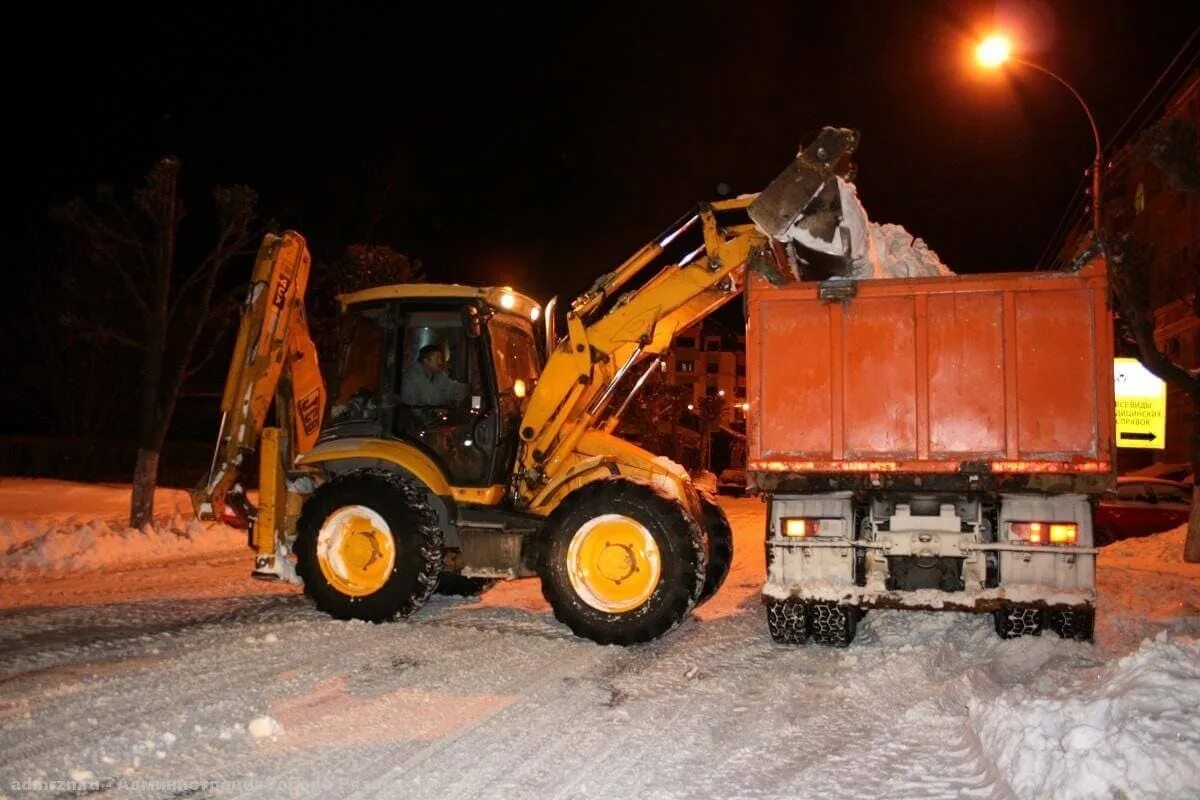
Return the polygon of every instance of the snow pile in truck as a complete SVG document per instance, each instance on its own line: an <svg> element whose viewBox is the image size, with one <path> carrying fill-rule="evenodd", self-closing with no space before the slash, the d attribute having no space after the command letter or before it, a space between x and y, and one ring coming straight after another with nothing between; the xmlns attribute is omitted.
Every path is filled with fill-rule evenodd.
<svg viewBox="0 0 1200 800"><path fill-rule="evenodd" d="M805 224L805 216L800 216L784 236L786 240L826 256L831 256L842 261L837 274L850 279L866 279L949 276L954 274L922 239L915 237L901 225L888 223L882 224L870 221L853 184L838 177L838 202L840 206L841 223L828 231L828 239L810 229L821 230L825 227Z"/></svg>

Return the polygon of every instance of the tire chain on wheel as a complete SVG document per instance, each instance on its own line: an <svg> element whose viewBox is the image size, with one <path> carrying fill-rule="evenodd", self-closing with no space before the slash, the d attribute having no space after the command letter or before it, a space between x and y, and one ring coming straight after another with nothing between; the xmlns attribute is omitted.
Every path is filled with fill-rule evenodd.
<svg viewBox="0 0 1200 800"><path fill-rule="evenodd" d="M806 614L803 603L792 600L767 600L767 609L768 629L773 640L778 643L796 645L804 643L808 637Z"/></svg>
<svg viewBox="0 0 1200 800"><path fill-rule="evenodd" d="M391 471L379 469L369 469L350 472L337 477L320 487L317 492L335 490L338 486L354 481L378 481L399 495L415 519L414 531L420 542L420 569L416 577L416 587L407 601L391 615L365 616L360 618L378 621L408 616L419 610L436 590L444 559L444 538L436 513L428 501L426 488L416 481ZM309 565L299 565L302 576L309 569L319 572L320 568L316 563ZM298 530L305 525L305 510L310 508L311 497L302 510ZM351 598L351 605L366 598Z"/></svg>
<svg viewBox="0 0 1200 800"><path fill-rule="evenodd" d="M1039 609L1032 607L1009 607L998 611L994 612L994 622L997 634L1002 638L1010 639L1028 635L1035 636L1040 636L1042 629L1042 615Z"/></svg>
<svg viewBox="0 0 1200 800"><path fill-rule="evenodd" d="M1095 613L1093 609L1076 608L1057 610L1047 612L1046 627L1064 639L1074 639L1082 641L1092 641L1094 634L1094 621Z"/></svg>
<svg viewBox="0 0 1200 800"><path fill-rule="evenodd" d="M807 619L809 632L818 644L841 647L849 646L855 636L858 613L858 607L830 602L812 602L807 605Z"/></svg>
<svg viewBox="0 0 1200 800"><path fill-rule="evenodd" d="M542 529L550 538L544 540L539 569L543 596L551 606L557 620L569 627L577 634L602 644L635 644L659 638L677 627L694 607L704 587L707 567L706 537L702 526L694 520L678 500L650 484L617 478L592 481L571 493L571 500L563 500L547 519ZM655 502L670 505L679 524L685 524L694 559L693 585L688 588L686 603L671 613L661 630L646 632L639 631L620 633L602 630L594 624L573 618L568 598L559 597L553 583L546 578L550 568L549 559L554 533L577 507L594 502L600 508L611 508L623 492L644 493L646 503ZM639 608L629 615L637 614Z"/></svg>

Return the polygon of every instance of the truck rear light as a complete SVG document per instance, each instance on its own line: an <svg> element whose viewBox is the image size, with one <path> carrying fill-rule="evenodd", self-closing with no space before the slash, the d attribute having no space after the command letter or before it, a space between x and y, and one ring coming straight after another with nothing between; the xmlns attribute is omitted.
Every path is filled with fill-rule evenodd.
<svg viewBox="0 0 1200 800"><path fill-rule="evenodd" d="M785 537L796 538L801 538L818 535L820 525L819 520L803 518L784 518L781 520L783 533Z"/></svg>
<svg viewBox="0 0 1200 800"><path fill-rule="evenodd" d="M1075 523L1030 522L1012 522L1010 526L1010 535L1013 540L1028 542L1032 544L1076 544L1078 527Z"/></svg>
<svg viewBox="0 0 1200 800"><path fill-rule="evenodd" d="M1051 544L1075 544L1077 540L1077 525L1070 523L1059 523L1049 525L1049 539Z"/></svg>

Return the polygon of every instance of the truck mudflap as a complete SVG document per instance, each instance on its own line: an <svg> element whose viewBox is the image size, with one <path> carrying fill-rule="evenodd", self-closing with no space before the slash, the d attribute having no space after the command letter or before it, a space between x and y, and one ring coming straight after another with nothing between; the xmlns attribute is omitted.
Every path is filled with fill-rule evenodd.
<svg viewBox="0 0 1200 800"><path fill-rule="evenodd" d="M787 600L838 604L872 608L990 612L1018 606L1032 609L1053 610L1094 608L1096 597L1093 580L1069 585L1023 581L1004 581L1002 576L997 586L967 586L957 592L931 588L909 589L889 589L879 573L869 575L862 586L851 580L799 576L799 580L787 580L792 570L769 569L769 577L762 593L764 602ZM1081 556L1091 562L1100 549L1094 547L1033 545L1011 542L984 543L964 541L958 546L964 557L975 553L998 552L1023 561L1048 566L1057 564L1072 573ZM772 539L767 542L770 562L796 553L822 560L838 556L848 565L854 561L854 554L869 551L887 552L891 545L879 542L834 540L809 540L803 541ZM1054 569L1036 571L1044 574L1054 574Z"/></svg>

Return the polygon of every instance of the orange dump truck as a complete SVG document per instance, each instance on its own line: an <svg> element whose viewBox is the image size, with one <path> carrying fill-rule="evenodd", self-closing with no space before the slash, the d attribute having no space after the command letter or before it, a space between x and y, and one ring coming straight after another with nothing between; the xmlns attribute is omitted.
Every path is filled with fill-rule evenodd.
<svg viewBox="0 0 1200 800"><path fill-rule="evenodd" d="M748 479L768 499L767 550L768 576L764 594L771 634L779 642L846 645L854 638L858 618L869 607L967 610L993 613L997 632L1006 638L1050 629L1064 637L1091 640L1094 619L1095 582L1092 519L1095 498L1112 483L1112 329L1105 264L1095 261L1075 273L1040 272L873 280L775 283L757 272L748 278Z"/></svg>

